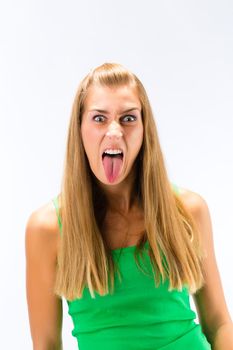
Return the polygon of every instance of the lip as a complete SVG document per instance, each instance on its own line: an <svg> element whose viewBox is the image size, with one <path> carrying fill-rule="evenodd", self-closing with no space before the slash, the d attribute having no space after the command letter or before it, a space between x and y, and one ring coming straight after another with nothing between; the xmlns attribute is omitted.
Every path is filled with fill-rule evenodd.
<svg viewBox="0 0 233 350"><path fill-rule="evenodd" d="M114 149L112 150L117 149L118 149L122 151L122 161L124 164L125 154L125 153L121 147L115 148L114 148L109 147L105 148L101 154L101 159L103 163L104 157L104 152L108 149Z"/></svg>
<svg viewBox="0 0 233 350"><path fill-rule="evenodd" d="M108 149L114 150L118 150L122 151L123 155L123 159L124 157L124 155L125 153L122 147L114 146L107 146L109 147L105 147L101 153L102 159L103 157L104 152Z"/></svg>

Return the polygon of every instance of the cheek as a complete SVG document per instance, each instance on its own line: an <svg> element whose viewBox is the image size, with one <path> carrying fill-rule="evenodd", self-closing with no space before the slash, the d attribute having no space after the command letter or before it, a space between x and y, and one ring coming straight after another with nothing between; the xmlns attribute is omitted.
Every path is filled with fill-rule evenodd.
<svg viewBox="0 0 233 350"><path fill-rule="evenodd" d="M143 129L138 129L137 132L133 133L132 136L131 140L133 145L134 145L136 153L139 150L142 144L143 140Z"/></svg>
<svg viewBox="0 0 233 350"><path fill-rule="evenodd" d="M87 147L92 137L91 133L92 132L88 129L83 128L82 131L82 139L86 149L86 147Z"/></svg>
<svg viewBox="0 0 233 350"><path fill-rule="evenodd" d="M94 154L97 150L97 147L92 147L97 145L99 141L99 136L97 131L93 128L89 126L83 125L81 128L82 141L83 141L84 148L87 154L88 158Z"/></svg>

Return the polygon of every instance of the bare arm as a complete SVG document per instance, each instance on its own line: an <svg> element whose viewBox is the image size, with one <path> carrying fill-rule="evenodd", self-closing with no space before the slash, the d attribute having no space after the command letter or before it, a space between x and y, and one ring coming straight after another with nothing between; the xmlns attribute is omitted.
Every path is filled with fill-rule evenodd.
<svg viewBox="0 0 233 350"><path fill-rule="evenodd" d="M215 254L211 218L207 204L201 196L192 192L186 192L184 195L186 204L193 216L201 232L203 244L207 255L203 263L205 279L205 285L193 295L193 298L195 303L202 328L212 346L212 350L233 350L233 323L226 304L223 288L216 260Z"/></svg>
<svg viewBox="0 0 233 350"><path fill-rule="evenodd" d="M51 220L51 211L48 205L31 214L28 220L26 228L25 239L26 265L26 285L28 310L31 334L33 345L33 350L62 350L62 300L53 293L53 289L55 280L55 276L57 249L59 235L54 224Z"/></svg>

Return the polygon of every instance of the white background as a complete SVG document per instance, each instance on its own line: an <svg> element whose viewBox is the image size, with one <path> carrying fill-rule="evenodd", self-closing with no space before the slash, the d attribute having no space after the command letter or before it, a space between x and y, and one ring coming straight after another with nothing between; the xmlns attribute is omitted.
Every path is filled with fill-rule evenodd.
<svg viewBox="0 0 233 350"><path fill-rule="evenodd" d="M208 204L212 219L216 255L229 310L233 316L232 250L233 217L233 189L232 185L233 171L232 159L233 103L233 4L231 0L159 1L112 0L100 1L61 1L57 0L19 1L8 0L0 4L0 107L1 127L0 131L1 181L1 239L0 252L1 286L0 313L1 347L5 349L32 349L26 303L24 236L26 221L32 211L49 201L59 192L62 173L67 128L74 96L80 80L93 68L107 61L121 63L138 75L148 92L157 124L170 180L181 186L201 194ZM76 349L76 342L71 335L72 324L64 301L64 324L63 333L64 349Z"/></svg>

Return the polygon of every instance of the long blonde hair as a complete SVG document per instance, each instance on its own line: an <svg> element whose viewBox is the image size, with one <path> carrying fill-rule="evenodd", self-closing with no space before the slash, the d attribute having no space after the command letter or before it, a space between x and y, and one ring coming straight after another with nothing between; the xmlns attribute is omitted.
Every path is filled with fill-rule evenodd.
<svg viewBox="0 0 233 350"><path fill-rule="evenodd" d="M62 233L58 255L56 280L54 290L57 295L62 296L71 301L77 298L81 298L84 287L88 287L92 297L95 297L95 291L101 295L109 293L109 277L113 291L116 267L110 251L105 242L101 233L101 226L107 210L106 200L95 181L88 162L82 142L80 129L84 104L89 87L98 84L102 86L113 87L126 85L136 88L141 104L144 133L142 146L135 162L137 174L135 191L138 196L144 216L145 231L141 239L137 244L136 251L140 252L147 239L149 243L149 254L154 273L156 287L162 276L162 281L169 278L169 290L175 289L182 290L184 285L188 286L190 293L193 293L203 285L204 281L202 267L203 252L199 233L190 213L185 208L178 195L174 193L165 168L164 160L151 107L145 90L139 79L131 72L121 65L113 63L105 63L90 72L80 83L74 102L69 126L63 176L60 196L60 211L62 226ZM163 259L167 261L163 265Z"/></svg>

